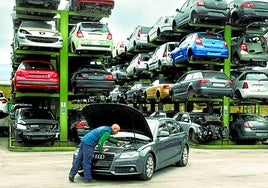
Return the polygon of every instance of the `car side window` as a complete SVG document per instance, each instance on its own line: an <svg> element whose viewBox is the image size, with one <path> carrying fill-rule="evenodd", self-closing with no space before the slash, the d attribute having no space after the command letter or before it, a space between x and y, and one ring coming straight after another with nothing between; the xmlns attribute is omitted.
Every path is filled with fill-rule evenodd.
<svg viewBox="0 0 268 188"><path fill-rule="evenodd" d="M178 127L172 122L168 122L167 124L169 127L171 136L173 134L179 133L178 132L180 131L176 128Z"/></svg>
<svg viewBox="0 0 268 188"><path fill-rule="evenodd" d="M188 6L189 2L190 1L186 1L182 6L180 10L180 12L184 12L185 11L187 6Z"/></svg>
<svg viewBox="0 0 268 188"><path fill-rule="evenodd" d="M158 135L163 134L163 132L168 133L169 135L170 132L168 127L166 123L161 123L159 126L158 131Z"/></svg>

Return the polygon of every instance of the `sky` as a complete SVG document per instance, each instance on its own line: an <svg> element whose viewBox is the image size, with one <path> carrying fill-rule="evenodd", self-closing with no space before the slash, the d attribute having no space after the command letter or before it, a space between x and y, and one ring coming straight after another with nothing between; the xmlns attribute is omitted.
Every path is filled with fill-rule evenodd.
<svg viewBox="0 0 268 188"><path fill-rule="evenodd" d="M141 25L148 26L152 26L157 19L161 16L166 15L175 15L175 9L180 7L183 4L184 0L169 0L165 1L155 0L115 0L115 6L110 17L102 20L103 22L107 22L110 29L112 33L115 44L117 41L126 39L132 32L136 26ZM0 29L1 33L0 38L0 52L1 56L0 65L0 81L10 79L11 63L11 56L12 50L11 46L13 35L13 26L11 14L12 12L15 0L13 1L8 1L0 0L0 10L1 14L0 25ZM66 0L62 0L60 8L66 5Z"/></svg>

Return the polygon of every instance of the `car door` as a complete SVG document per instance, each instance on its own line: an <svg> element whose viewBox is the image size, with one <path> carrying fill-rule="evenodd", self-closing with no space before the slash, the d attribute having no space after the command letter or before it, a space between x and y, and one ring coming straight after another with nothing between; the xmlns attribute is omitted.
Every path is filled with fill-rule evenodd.
<svg viewBox="0 0 268 188"><path fill-rule="evenodd" d="M158 52L160 48L160 46L158 46L154 51L152 54L151 58L148 60L149 70L153 70L158 68L157 62L158 60Z"/></svg>
<svg viewBox="0 0 268 188"><path fill-rule="evenodd" d="M158 160L158 167L160 168L165 167L167 163L170 163L171 157L169 156L173 155L174 151L171 150L175 149L173 147L173 143L172 138L170 135L170 131L169 127L166 122L167 121L160 120L159 126L158 128L158 132L156 148L156 156ZM166 136L163 136L164 135Z"/></svg>
<svg viewBox="0 0 268 188"><path fill-rule="evenodd" d="M180 97L184 97L187 96L188 88L188 86L191 79L192 81L193 73L188 73L190 74L187 74L177 81L176 86L176 92L175 90L176 95Z"/></svg>

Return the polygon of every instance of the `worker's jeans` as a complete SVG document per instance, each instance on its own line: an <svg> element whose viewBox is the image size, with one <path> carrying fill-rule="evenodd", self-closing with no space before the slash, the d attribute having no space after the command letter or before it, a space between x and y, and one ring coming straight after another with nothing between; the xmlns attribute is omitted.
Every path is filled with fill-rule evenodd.
<svg viewBox="0 0 268 188"><path fill-rule="evenodd" d="M83 162L84 175L84 179L87 181L91 180L93 179L91 175L91 169L92 159L94 152L94 148L93 146L89 146L81 142L79 148L79 152L75 160L73 160L73 164L71 169L69 175L73 177L77 174L79 166L81 165L81 162Z"/></svg>

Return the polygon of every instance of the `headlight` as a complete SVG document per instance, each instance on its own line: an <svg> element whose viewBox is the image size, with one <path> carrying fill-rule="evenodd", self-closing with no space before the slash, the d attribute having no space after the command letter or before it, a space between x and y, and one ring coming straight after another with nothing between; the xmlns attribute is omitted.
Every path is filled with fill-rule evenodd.
<svg viewBox="0 0 268 188"><path fill-rule="evenodd" d="M23 130L27 130L27 127L26 126L21 124L17 124L16 127L17 125L17 129Z"/></svg>
<svg viewBox="0 0 268 188"><path fill-rule="evenodd" d="M121 154L119 158L121 159L128 158L134 158L139 156L139 152L135 151L131 151L133 152L125 152Z"/></svg>

